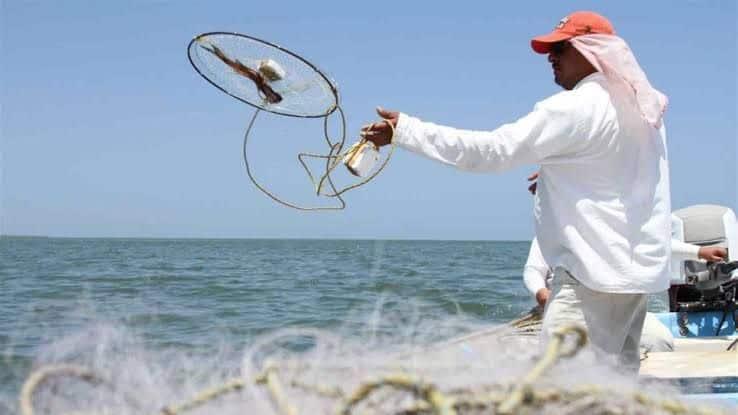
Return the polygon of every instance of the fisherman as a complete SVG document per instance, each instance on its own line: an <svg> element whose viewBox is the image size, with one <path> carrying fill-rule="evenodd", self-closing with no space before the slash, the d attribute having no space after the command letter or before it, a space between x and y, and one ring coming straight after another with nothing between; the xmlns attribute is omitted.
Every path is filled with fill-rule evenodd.
<svg viewBox="0 0 738 415"><path fill-rule="evenodd" d="M553 276L553 271L546 263L540 251L537 240L533 238L526 263L524 267L523 278L525 286L534 297L539 306L543 308L547 306L551 291ZM640 343L640 350L647 352L663 352L674 351L674 339L672 333L651 313L647 313L644 321ZM685 243L676 239L672 239L672 256L679 261L689 260L722 261L727 260L727 250L719 246L701 246ZM567 315L570 321L576 323L584 323L584 317L578 308L573 308L569 310L558 310L558 313ZM566 302L562 303L558 307L567 306Z"/></svg>
<svg viewBox="0 0 738 415"><path fill-rule="evenodd" d="M498 172L529 164L539 165L538 193L534 207L536 233L545 262L553 267L564 294L553 292L550 308L572 296L583 313L591 342L596 352L635 374L640 366L638 347L646 311L647 294L666 290L669 284L670 232L670 206L669 175L663 118L668 99L650 84L625 41L616 35L610 21L594 12L579 11L563 18L551 33L533 38L530 45L536 53L548 54L555 82L565 90L536 104L531 112L516 121L490 131L471 131L436 125L402 113L376 109L382 120L363 127L361 135L380 147L394 142L398 146L463 170L482 172ZM542 333L544 342L560 323L558 315L548 312L544 317Z"/></svg>
<svg viewBox="0 0 738 415"><path fill-rule="evenodd" d="M524 269L523 277L525 285L534 296L539 306L544 308L550 295L550 288L553 271L545 262L542 255L536 237L532 242ZM696 261L700 260L712 262L727 261L728 257L727 249L718 245L703 246L687 243L676 238L672 229L671 248L672 264L690 260ZM535 196L537 188L538 171L527 178L531 183L528 188L529 192ZM677 218L672 214L672 220Z"/></svg>

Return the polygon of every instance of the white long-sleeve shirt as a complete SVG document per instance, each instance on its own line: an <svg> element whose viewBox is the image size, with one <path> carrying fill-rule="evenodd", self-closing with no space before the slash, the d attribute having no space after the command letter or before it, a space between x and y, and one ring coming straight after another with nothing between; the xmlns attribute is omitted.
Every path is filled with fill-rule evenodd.
<svg viewBox="0 0 738 415"><path fill-rule="evenodd" d="M541 252L536 238L533 238L526 263L524 267L523 276L524 284L531 294L535 295L540 290L544 288L549 288L553 277L551 268L546 263ZM671 239L672 257L675 261L700 260L698 255L700 246L683 242L676 239Z"/></svg>
<svg viewBox="0 0 738 415"><path fill-rule="evenodd" d="M541 252L536 238L534 238L532 242L527 260L524 267L523 276L524 283L528 290L535 296L539 290L549 287L552 277L552 273L551 269L545 261Z"/></svg>
<svg viewBox="0 0 738 415"><path fill-rule="evenodd" d="M676 239L671 239L672 258L676 261L682 262L688 260L699 260L699 252L700 246L684 242Z"/></svg>
<svg viewBox="0 0 738 415"><path fill-rule="evenodd" d="M482 172L497 172L528 164L540 165L534 212L538 240L545 262L555 267L564 267L588 288L606 292L631 293L657 292L666 289L669 283L670 231L670 209L669 176L664 129L656 130L643 120L634 104L613 101L607 90L607 80L601 73L593 73L582 80L571 90L561 92L536 104L532 112L516 121L491 131L462 130L433 124L400 113L393 141L401 147L463 170Z"/></svg>

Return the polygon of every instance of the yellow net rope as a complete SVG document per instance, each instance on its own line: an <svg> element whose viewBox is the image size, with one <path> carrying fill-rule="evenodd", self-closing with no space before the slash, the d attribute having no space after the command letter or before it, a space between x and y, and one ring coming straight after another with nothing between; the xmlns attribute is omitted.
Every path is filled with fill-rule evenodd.
<svg viewBox="0 0 738 415"><path fill-rule="evenodd" d="M544 353L527 373L516 381L503 384L477 385L461 388L443 390L437 385L406 371L386 367L383 374L364 379L353 388L306 381L300 378L307 366L287 363L268 362L254 379L232 378L215 387L204 389L187 401L165 406L156 413L163 415L178 415L206 407L225 395L250 387L261 389L266 394L274 412L279 415L305 415L290 393L300 393L326 402L325 407L335 408L331 413L338 415L371 415L376 414L421 415L516 414L562 413L582 414L721 414L720 409L688 405L676 399L657 399L640 392L620 392L593 385L582 385L570 388L548 386L541 382L543 375L561 359L575 356L587 343L586 331L582 326L573 325L559 328L553 335ZM37 415L33 405L35 392L46 382L53 378L73 377L93 385L109 382L91 370L73 365L57 365L39 368L28 377L20 392L20 407L22 415ZM539 321L534 312L507 325L523 331L528 330ZM75 415L102 415L115 413L111 408L94 412L76 412ZM455 341L469 340L469 336Z"/></svg>

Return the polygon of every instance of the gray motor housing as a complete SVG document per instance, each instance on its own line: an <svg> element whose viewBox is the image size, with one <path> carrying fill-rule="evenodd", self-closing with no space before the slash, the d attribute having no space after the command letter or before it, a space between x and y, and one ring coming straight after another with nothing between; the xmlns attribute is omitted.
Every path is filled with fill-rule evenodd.
<svg viewBox="0 0 738 415"><path fill-rule="evenodd" d="M738 227L735 214L730 208L716 205L695 205L672 212L672 238L691 244L703 246L710 246L715 245L724 247L728 249L728 261L738 261ZM706 263L699 261L687 260L689 261L672 261L672 285L675 285L698 282L701 276L706 275Z"/></svg>

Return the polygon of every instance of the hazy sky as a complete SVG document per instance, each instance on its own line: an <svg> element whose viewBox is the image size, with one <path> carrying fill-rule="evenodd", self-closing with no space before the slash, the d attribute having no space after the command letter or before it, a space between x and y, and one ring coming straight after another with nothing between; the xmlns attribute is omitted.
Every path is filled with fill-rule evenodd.
<svg viewBox="0 0 738 415"><path fill-rule="evenodd" d="M533 232L531 202L525 177L537 168L531 166L496 175L463 173L400 150L376 181L347 195L348 208L343 212L305 213L279 206L257 191L246 178L241 157L241 139L251 109L207 84L189 65L185 49L192 36L207 31L238 31L282 45L312 61L337 82L348 121L348 140L354 142L359 126L373 119L376 104L407 112L427 120L463 128L492 129L526 114L536 102L558 91L545 56L534 54L528 45L531 36L548 32L570 11L589 9L609 16L619 34L628 41L653 84L671 98L666 120L670 153L673 208L706 202L736 207L736 77L736 1L453 1L441 5L390 1L349 2L295 1L1 1L2 5L0 233L63 236L389 238L476 239L530 239ZM321 202L310 197L311 186L296 160L298 151L326 152L321 122L263 114L255 125L250 150L256 176L287 197L304 202Z"/></svg>

